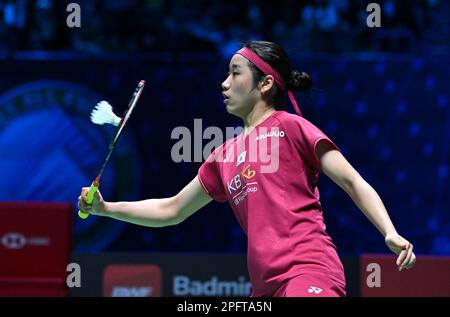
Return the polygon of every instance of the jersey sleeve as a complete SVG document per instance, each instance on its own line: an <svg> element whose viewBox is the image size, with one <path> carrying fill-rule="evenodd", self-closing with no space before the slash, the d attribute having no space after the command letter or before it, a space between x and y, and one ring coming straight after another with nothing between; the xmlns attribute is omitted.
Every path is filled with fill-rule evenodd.
<svg viewBox="0 0 450 317"><path fill-rule="evenodd" d="M200 183L211 198L217 201L222 202L228 201L227 200L225 189L222 180L220 168L220 161L217 160L217 152L223 147L220 147L213 151L210 155L206 161L201 165L198 171L198 175Z"/></svg>
<svg viewBox="0 0 450 317"><path fill-rule="evenodd" d="M299 118L296 122L295 127L291 127L296 131L292 131L294 135L296 147L309 168L322 172L322 167L319 159L316 152L316 148L319 141L324 140L331 145L333 149L340 151L333 141L318 128L310 122L303 118Z"/></svg>

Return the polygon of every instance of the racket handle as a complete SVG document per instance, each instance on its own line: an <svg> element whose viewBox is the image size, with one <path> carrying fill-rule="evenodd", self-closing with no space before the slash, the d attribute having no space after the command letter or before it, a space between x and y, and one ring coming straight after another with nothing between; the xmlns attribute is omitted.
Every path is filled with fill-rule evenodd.
<svg viewBox="0 0 450 317"><path fill-rule="evenodd" d="M88 192L87 196L86 201L88 204L92 204L94 196L99 187L99 182L95 180L91 185ZM89 213L85 213L80 210L78 210L78 215L81 219L85 219L89 217Z"/></svg>

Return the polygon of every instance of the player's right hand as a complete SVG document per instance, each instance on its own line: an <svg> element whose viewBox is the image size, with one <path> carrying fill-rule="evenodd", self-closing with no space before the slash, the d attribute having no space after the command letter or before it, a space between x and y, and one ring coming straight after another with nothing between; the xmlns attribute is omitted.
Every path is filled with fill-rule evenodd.
<svg viewBox="0 0 450 317"><path fill-rule="evenodd" d="M82 212L101 216L105 215L106 211L106 204L99 190L96 191L91 205L86 202L88 192L90 188L88 187L83 187L81 191L81 195L78 198L78 209Z"/></svg>

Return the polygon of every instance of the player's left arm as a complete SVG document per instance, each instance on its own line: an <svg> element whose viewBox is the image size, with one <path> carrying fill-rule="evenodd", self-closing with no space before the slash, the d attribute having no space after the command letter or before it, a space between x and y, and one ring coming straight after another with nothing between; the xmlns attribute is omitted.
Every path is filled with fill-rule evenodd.
<svg viewBox="0 0 450 317"><path fill-rule="evenodd" d="M346 192L357 206L382 234L389 249L398 255L396 263L399 270L412 268L416 261L416 257L413 251L413 245L407 240L398 234L381 199L377 193L361 176L351 165L339 151L335 149L329 142L322 140L318 142L315 150L323 171L329 178Z"/></svg>

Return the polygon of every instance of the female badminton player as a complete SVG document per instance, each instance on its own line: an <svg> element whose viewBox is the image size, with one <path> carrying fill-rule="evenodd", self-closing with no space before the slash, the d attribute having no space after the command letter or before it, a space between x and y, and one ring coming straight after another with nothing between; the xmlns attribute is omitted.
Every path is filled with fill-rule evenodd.
<svg viewBox="0 0 450 317"><path fill-rule="evenodd" d="M335 246L326 231L317 185L319 173L323 173L344 190L384 237L387 247L397 255L396 264L399 270L412 268L416 260L411 243L398 234L378 194L347 161L334 143L314 125L302 117L293 93L311 88L313 80L305 73L294 70L286 53L276 43L260 41L249 41L231 58L229 72L221 86L227 111L243 120L243 132L216 149L199 169L197 176L174 197L130 202L106 202L98 191L91 206L85 203L87 188L83 188L78 202L80 210L101 216L106 216L144 226L159 227L178 224L212 200L223 202L228 201L248 239L247 261L253 296L276 296L289 297L312 296L346 296L344 270L337 254ZM251 155L251 149L267 141L267 149L278 155L278 165L270 171L263 172L264 163ZM292 115L280 108L287 94L297 113Z"/></svg>

